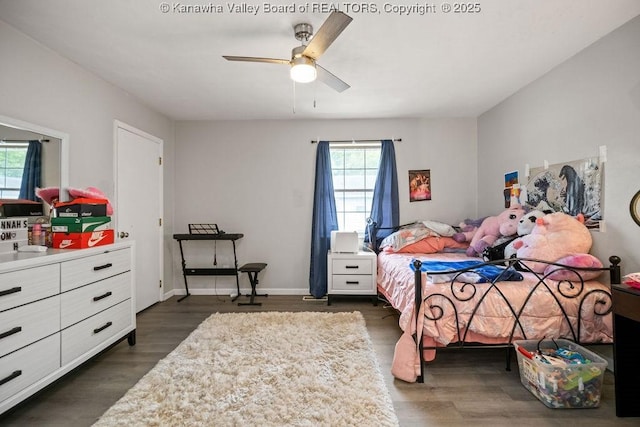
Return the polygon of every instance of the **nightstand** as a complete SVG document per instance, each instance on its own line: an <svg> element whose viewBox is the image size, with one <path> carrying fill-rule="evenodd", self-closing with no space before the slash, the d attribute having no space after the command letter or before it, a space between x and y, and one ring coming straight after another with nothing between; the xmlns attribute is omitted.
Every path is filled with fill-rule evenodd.
<svg viewBox="0 0 640 427"><path fill-rule="evenodd" d="M330 305L332 296L338 295L351 296L372 296L373 303L377 306L377 285L376 281L377 263L377 258L375 253L371 251L360 251L357 253L333 253L329 251L327 260L328 276L328 305Z"/></svg>
<svg viewBox="0 0 640 427"><path fill-rule="evenodd" d="M638 365L640 358L640 345L639 341L640 333L640 290L623 285L611 284L612 292L614 331L614 365L616 412L617 417L635 417L640 416L640 409L638 405L637 392L640 381L640 369Z"/></svg>

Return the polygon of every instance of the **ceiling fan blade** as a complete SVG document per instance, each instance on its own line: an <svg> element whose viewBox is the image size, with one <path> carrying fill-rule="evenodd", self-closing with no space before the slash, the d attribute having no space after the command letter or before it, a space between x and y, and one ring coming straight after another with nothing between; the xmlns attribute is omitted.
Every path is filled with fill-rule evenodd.
<svg viewBox="0 0 640 427"><path fill-rule="evenodd" d="M316 63L317 79L321 81L338 92L342 92L351 87L349 85L333 74L327 70Z"/></svg>
<svg viewBox="0 0 640 427"><path fill-rule="evenodd" d="M256 57L234 56L223 55L224 59L231 61L256 62L267 63L283 64L290 65L290 60L270 58Z"/></svg>
<svg viewBox="0 0 640 427"><path fill-rule="evenodd" d="M321 26L304 50L303 55L316 59L326 51L326 50L349 24L352 20L352 18L342 12L334 11Z"/></svg>

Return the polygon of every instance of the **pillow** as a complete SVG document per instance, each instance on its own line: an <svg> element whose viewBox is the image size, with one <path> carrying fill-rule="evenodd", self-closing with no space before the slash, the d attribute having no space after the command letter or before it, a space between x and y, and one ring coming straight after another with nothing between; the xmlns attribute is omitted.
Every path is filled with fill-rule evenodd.
<svg viewBox="0 0 640 427"><path fill-rule="evenodd" d="M593 280L600 276L603 272L602 270L598 271L584 271L576 270L575 272L556 265L548 265L543 273L553 280L578 281L580 280L576 274L576 271L582 278L582 280ZM589 254L574 254L563 257L555 262L568 267L583 268L602 268L603 266L602 262L595 257Z"/></svg>
<svg viewBox="0 0 640 427"><path fill-rule="evenodd" d="M68 191L71 197L76 198L107 199L107 215L113 215L113 209L111 203L107 197L102 191L97 188L93 187L88 187L85 189L80 189L68 187Z"/></svg>
<svg viewBox="0 0 640 427"><path fill-rule="evenodd" d="M409 228L404 228L399 230L384 238L380 246L381 248L390 247L392 251L396 252L406 246L416 242L426 237L434 235L433 231L420 224L419 226L413 226Z"/></svg>
<svg viewBox="0 0 640 427"><path fill-rule="evenodd" d="M431 230L435 233L441 236L452 236L457 232L451 225L435 221L426 220L421 222L423 225Z"/></svg>
<svg viewBox="0 0 640 427"><path fill-rule="evenodd" d="M51 205L58 201L59 197L60 191L58 187L52 187L40 188L36 187L35 191L35 195L41 199L48 204Z"/></svg>
<svg viewBox="0 0 640 427"><path fill-rule="evenodd" d="M462 243L456 242L452 237L428 236L417 242L407 245L395 252L400 253L417 253L428 254L442 252L447 248L467 249L469 243Z"/></svg>
<svg viewBox="0 0 640 427"><path fill-rule="evenodd" d="M640 289L640 273L631 273L624 276L623 277L622 283L623 283L634 288L636 288Z"/></svg>

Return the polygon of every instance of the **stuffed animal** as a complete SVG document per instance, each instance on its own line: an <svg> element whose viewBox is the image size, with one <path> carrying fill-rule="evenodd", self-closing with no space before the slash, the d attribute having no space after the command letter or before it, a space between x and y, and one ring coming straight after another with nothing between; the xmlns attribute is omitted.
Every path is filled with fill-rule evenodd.
<svg viewBox="0 0 640 427"><path fill-rule="evenodd" d="M515 242L519 240L523 236L530 234L536 224L537 219L540 218L552 211L544 212L537 210L531 210L522 217L519 221L517 229L517 238L509 242L506 246L504 250L504 259L515 257L517 252L514 246Z"/></svg>
<svg viewBox="0 0 640 427"><path fill-rule="evenodd" d="M478 219L466 219L459 224L460 232L455 233L452 237L456 242L461 243L469 242L472 240L473 236L482 223L486 217Z"/></svg>
<svg viewBox="0 0 640 427"><path fill-rule="evenodd" d="M554 262L571 254L588 253L592 245L592 238L590 232L584 224L584 217L581 213L576 217L560 212L555 212L537 219L536 224L530 234L522 237L515 244L517 258L526 258ZM530 261L525 261L526 266L536 273L543 273L548 264Z"/></svg>
<svg viewBox="0 0 640 427"><path fill-rule="evenodd" d="M516 234L519 220L525 213L524 209L519 205L513 205L496 216L490 216L485 219L475 233L466 252L468 256L480 256L487 247L493 245L500 236L511 236Z"/></svg>

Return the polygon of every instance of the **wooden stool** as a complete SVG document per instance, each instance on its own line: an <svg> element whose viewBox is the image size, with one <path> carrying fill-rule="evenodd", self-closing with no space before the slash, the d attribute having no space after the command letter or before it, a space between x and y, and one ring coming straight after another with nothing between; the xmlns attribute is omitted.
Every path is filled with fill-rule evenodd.
<svg viewBox="0 0 640 427"><path fill-rule="evenodd" d="M238 303L239 306L248 305L254 305L259 306L262 304L253 301L256 296L262 296L267 297L267 294L256 294L256 287L259 282L257 277L259 272L263 270L267 265L266 263L247 263L242 266L237 270L240 272L246 272L249 278L251 285L252 289L251 294L247 294L246 296L250 297L250 301L247 303Z"/></svg>

